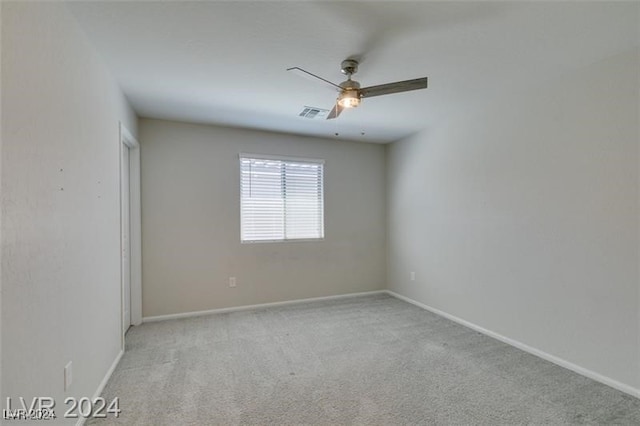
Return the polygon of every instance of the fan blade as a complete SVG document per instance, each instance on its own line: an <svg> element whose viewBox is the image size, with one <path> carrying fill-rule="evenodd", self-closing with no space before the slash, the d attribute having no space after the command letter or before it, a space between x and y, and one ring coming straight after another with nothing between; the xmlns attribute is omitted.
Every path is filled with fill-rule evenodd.
<svg viewBox="0 0 640 426"><path fill-rule="evenodd" d="M427 88L427 77L403 81L367 87L360 89L360 93L362 97L370 97L403 92Z"/></svg>
<svg viewBox="0 0 640 426"><path fill-rule="evenodd" d="M330 85L339 90L341 90L340 86L330 81L323 78L298 67L291 67L293 68L288 68L287 71L294 71L300 75L307 77L310 76L320 80ZM302 74L299 73L304 73Z"/></svg>
<svg viewBox="0 0 640 426"><path fill-rule="evenodd" d="M328 115L326 119L328 120L330 119L334 119L338 117L344 108L337 103L335 105Z"/></svg>

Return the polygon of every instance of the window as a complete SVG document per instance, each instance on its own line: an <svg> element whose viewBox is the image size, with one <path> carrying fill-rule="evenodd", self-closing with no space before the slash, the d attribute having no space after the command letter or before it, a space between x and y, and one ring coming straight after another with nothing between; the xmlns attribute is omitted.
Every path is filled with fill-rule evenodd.
<svg viewBox="0 0 640 426"><path fill-rule="evenodd" d="M300 240L305 239L324 239L324 209L323 176L324 161L320 160L300 159L240 154L241 186L241 238L243 242Z"/></svg>

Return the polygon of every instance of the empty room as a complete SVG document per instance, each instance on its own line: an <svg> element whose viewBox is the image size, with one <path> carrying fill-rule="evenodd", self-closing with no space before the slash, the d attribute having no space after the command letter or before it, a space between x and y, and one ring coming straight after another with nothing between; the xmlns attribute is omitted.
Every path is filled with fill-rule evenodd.
<svg viewBox="0 0 640 426"><path fill-rule="evenodd" d="M0 2L1 39L0 252L0 396L3 424L112 425L640 425L640 6L639 2L221 1L4 1Z"/></svg>

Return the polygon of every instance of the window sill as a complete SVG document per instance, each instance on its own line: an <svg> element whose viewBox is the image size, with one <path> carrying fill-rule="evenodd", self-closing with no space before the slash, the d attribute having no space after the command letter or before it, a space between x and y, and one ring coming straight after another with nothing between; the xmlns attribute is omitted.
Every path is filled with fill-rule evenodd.
<svg viewBox="0 0 640 426"><path fill-rule="evenodd" d="M305 239L289 239L267 240L242 240L240 244L252 244L273 243L301 243L316 242L320 242L324 241L324 238L309 238Z"/></svg>

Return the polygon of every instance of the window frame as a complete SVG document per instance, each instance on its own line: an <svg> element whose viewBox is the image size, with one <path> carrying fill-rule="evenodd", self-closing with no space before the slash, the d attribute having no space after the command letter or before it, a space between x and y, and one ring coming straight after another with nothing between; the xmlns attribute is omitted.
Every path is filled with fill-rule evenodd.
<svg viewBox="0 0 640 426"><path fill-rule="evenodd" d="M325 160L314 158L267 154L259 154L242 152L238 154L238 170L240 181L239 195L240 240L241 244L283 243L292 243L319 242L324 241L326 236L325 227L325 195L324 172ZM242 167L241 162L243 158L255 160L268 160L297 163L305 163L318 164L322 166L322 177L321 194L319 198L322 206L322 237L312 238L294 238L272 239L250 240L244 240L242 236Z"/></svg>

